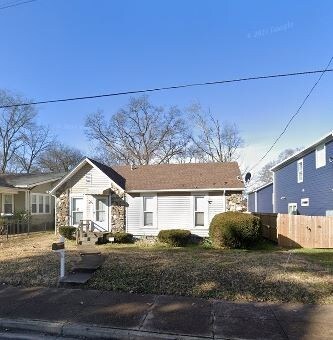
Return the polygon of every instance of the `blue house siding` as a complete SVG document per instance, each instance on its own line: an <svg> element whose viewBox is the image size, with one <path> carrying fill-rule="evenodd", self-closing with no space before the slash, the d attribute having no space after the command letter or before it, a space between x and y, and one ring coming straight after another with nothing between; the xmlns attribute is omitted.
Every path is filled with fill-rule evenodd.
<svg viewBox="0 0 333 340"><path fill-rule="evenodd" d="M253 192L248 194L248 211L251 212L255 212L255 193Z"/></svg>
<svg viewBox="0 0 333 340"><path fill-rule="evenodd" d="M273 211L272 194L273 196L273 184L270 185L260 190L258 190L257 197L257 212L262 213L272 213Z"/></svg>
<svg viewBox="0 0 333 340"><path fill-rule="evenodd" d="M275 171L274 178L275 200L275 212L280 213L288 213L288 203L297 203L297 209L299 214L305 215L324 216L327 210L333 210L333 163L329 163L329 157L333 157L333 141L326 143L326 166L316 169L316 153L315 149L304 156L297 159L291 163ZM297 161L303 158L303 183L297 183ZM301 199L309 198L309 206L301 206Z"/></svg>
<svg viewBox="0 0 333 340"><path fill-rule="evenodd" d="M261 189L256 190L256 192L249 193L248 196L248 211L252 212L267 213L272 213L273 211L272 195L273 193L273 184L271 184ZM257 195L257 207L255 201Z"/></svg>

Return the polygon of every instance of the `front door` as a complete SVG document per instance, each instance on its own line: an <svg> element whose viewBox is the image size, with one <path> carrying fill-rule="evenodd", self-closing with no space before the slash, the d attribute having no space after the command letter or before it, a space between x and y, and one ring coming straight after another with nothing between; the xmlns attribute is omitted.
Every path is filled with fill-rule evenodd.
<svg viewBox="0 0 333 340"><path fill-rule="evenodd" d="M95 200L94 207L94 215L93 222L98 226L105 230L108 230L109 225L108 221L109 219L108 212L109 204L109 200L108 196L101 196L97 195L99 196L94 196Z"/></svg>
<svg viewBox="0 0 333 340"><path fill-rule="evenodd" d="M79 197L74 197L72 198L71 207L71 211L72 225L76 226L80 224L80 222L83 218L83 198Z"/></svg>

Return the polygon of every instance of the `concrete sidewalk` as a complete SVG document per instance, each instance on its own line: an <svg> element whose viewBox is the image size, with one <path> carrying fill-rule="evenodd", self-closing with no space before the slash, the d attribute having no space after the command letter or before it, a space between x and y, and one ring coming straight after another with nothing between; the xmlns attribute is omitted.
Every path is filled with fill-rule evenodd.
<svg viewBox="0 0 333 340"><path fill-rule="evenodd" d="M131 294L91 290L56 288L23 288L2 286L0 290L0 328L41 332L63 337L107 338L118 339L276 339L333 339L333 305L304 305L261 303L236 303L232 302L181 297Z"/></svg>

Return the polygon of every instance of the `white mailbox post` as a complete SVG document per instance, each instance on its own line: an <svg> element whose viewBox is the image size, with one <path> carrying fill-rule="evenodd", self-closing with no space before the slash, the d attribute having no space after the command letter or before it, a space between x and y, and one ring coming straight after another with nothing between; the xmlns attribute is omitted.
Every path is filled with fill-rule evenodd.
<svg viewBox="0 0 333 340"><path fill-rule="evenodd" d="M65 249L64 242L65 240L63 236L61 236L59 242L56 242L52 244L52 249L53 251L58 253L60 257L60 279L62 279L65 275Z"/></svg>

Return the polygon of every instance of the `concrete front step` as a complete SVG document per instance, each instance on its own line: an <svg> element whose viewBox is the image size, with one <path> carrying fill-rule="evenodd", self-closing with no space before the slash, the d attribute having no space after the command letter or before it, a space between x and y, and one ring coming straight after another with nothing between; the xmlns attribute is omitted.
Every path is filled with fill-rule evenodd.
<svg viewBox="0 0 333 340"><path fill-rule="evenodd" d="M105 256L101 255L101 253L92 247L84 247L86 248L81 247L79 254L80 254L80 261L74 264L71 272L61 279L60 278L59 284L62 286L68 286L72 285L85 284L91 277L96 270L100 268L103 263L105 259Z"/></svg>
<svg viewBox="0 0 333 340"><path fill-rule="evenodd" d="M84 232L82 236L79 240L79 244L91 244L93 245L99 243L105 243L107 242L106 238L109 233L110 232L97 232L99 231L94 232L88 231L89 232Z"/></svg>
<svg viewBox="0 0 333 340"><path fill-rule="evenodd" d="M59 282L61 285L70 284L75 284L73 285L80 284L84 284L90 279L93 274L93 273L82 272L78 272L74 273L73 272L69 273L59 280Z"/></svg>
<svg viewBox="0 0 333 340"><path fill-rule="evenodd" d="M93 272L100 268L103 263L105 259L105 257L100 255L86 255L82 257L81 261L76 263L72 268L72 272Z"/></svg>

